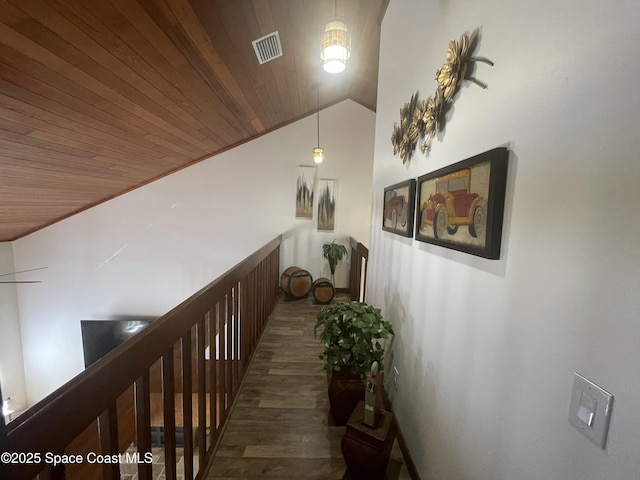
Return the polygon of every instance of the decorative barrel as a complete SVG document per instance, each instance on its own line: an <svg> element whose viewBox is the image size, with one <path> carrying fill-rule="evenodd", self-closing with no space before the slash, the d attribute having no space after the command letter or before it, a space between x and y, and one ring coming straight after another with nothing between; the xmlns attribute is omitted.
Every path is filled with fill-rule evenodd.
<svg viewBox="0 0 640 480"><path fill-rule="evenodd" d="M312 288L312 294L314 299L314 303L319 304L329 304L335 295L335 289L333 285L329 279L325 278L319 278L314 281Z"/></svg>
<svg viewBox="0 0 640 480"><path fill-rule="evenodd" d="M293 266L286 269L281 276L281 287L288 298L295 299L301 299L307 297L311 289L313 280L309 272L296 266Z"/></svg>

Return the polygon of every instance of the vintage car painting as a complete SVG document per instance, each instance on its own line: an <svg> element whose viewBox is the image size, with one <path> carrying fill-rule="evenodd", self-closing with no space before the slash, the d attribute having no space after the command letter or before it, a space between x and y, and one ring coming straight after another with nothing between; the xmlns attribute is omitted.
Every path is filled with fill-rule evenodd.
<svg viewBox="0 0 640 480"><path fill-rule="evenodd" d="M436 239L442 238L445 234L456 235L459 226L468 226L469 234L475 238L482 234L486 226L486 214L485 199L477 193L470 192L471 176L471 169L465 168L436 179L435 192L430 194L428 200L421 205L420 215L421 227L422 231L428 226L433 226L433 234Z"/></svg>
<svg viewBox="0 0 640 480"><path fill-rule="evenodd" d="M382 229L401 236L412 237L414 228L416 179L409 179L385 188L383 197L384 201L382 212Z"/></svg>
<svg viewBox="0 0 640 480"><path fill-rule="evenodd" d="M399 195L395 190L391 190L386 193L385 206L384 211L385 223L390 220L390 227L396 229L399 222L402 227L407 225L408 203L406 197L403 195Z"/></svg>
<svg viewBox="0 0 640 480"><path fill-rule="evenodd" d="M417 203L415 236L416 240L494 260L500 258L500 253L509 153L507 147L499 147L422 175L418 178L416 191Z"/></svg>

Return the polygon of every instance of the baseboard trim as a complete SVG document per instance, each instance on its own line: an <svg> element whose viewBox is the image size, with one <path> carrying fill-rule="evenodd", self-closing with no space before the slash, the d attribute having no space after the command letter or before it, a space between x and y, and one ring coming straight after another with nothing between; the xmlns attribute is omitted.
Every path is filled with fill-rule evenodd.
<svg viewBox="0 0 640 480"><path fill-rule="evenodd" d="M397 421L395 414L393 415L396 432L396 438L397 442L402 454L405 465L410 476L412 480L421 480L419 476L414 462L408 449L406 441L404 436Z"/></svg>
<svg viewBox="0 0 640 480"><path fill-rule="evenodd" d="M396 417L394 412L393 418L396 431L396 440L401 451L405 466L412 480L421 480L417 472L417 469L409 451L406 441ZM385 409L393 412L392 404L384 385L382 385L382 399Z"/></svg>

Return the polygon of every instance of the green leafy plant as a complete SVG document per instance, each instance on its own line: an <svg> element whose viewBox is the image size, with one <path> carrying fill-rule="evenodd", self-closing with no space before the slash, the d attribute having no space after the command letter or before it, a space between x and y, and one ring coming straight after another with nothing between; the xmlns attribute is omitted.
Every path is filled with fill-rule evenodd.
<svg viewBox="0 0 640 480"><path fill-rule="evenodd" d="M345 370L358 376L364 378L369 371L373 362L378 361L380 371L384 370L383 360L384 356L384 350L379 340L390 338L393 332L390 322L384 320L379 310L363 302L351 302L349 303L336 303L324 309L317 315L317 319L314 329L314 334L326 347L320 358L325 362L324 368L329 373Z"/></svg>
<svg viewBox="0 0 640 480"><path fill-rule="evenodd" d="M348 253L346 248L344 245L335 243L336 241L335 239L334 241L325 243L322 247L323 253L323 257L328 260L330 268L331 274L331 279L333 284L335 285L335 272L338 262L347 257Z"/></svg>

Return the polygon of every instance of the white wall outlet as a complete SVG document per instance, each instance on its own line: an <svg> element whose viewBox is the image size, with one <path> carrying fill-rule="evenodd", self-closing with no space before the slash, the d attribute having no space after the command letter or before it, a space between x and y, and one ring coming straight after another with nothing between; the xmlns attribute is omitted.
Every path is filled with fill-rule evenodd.
<svg viewBox="0 0 640 480"><path fill-rule="evenodd" d="M398 391L399 387L399 372L397 368L397 367L394 366L393 369L393 376L392 381L393 379L393 385L395 390Z"/></svg>

